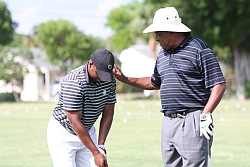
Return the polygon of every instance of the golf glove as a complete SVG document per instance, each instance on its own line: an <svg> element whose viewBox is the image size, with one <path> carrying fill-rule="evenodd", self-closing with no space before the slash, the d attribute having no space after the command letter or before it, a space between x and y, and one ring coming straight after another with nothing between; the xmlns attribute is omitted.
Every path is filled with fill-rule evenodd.
<svg viewBox="0 0 250 167"><path fill-rule="evenodd" d="M107 153L105 148L104 145L98 145L98 149L100 153L104 155L106 158L107 156L106 155Z"/></svg>
<svg viewBox="0 0 250 167"><path fill-rule="evenodd" d="M209 141L210 137L208 136L213 136L214 128L213 122L211 114L206 114L202 113L200 116L200 136L204 135Z"/></svg>

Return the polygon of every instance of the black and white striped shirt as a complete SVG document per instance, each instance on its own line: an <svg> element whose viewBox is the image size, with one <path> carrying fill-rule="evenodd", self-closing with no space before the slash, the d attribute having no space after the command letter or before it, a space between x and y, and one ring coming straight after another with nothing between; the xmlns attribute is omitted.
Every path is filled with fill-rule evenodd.
<svg viewBox="0 0 250 167"><path fill-rule="evenodd" d="M182 112L191 109L203 109L207 102L209 98L211 92L211 88L216 85L221 83L225 83L225 80L218 62L214 53L208 45L203 41L197 38L192 37L190 33L183 42L176 48L172 51L162 50L160 51L155 65L155 69L151 79L153 85L159 87L160 87L161 98L162 108L161 112L169 114L178 112Z"/></svg>
<svg viewBox="0 0 250 167"><path fill-rule="evenodd" d="M91 130L90 129L103 111L106 104L116 104L116 83L115 79L111 82L99 82L91 83L87 70L87 64L84 65L73 70L67 75L63 79L61 85L61 90L58 103L54 110L53 115L56 120L71 133L77 135L72 128L70 123L66 115L65 111L73 112L76 111L83 111L81 121L84 125L87 130Z"/></svg>

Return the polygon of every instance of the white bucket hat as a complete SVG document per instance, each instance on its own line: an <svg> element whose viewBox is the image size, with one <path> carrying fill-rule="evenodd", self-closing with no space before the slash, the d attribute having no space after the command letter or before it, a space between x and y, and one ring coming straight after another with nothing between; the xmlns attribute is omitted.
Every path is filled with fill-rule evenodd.
<svg viewBox="0 0 250 167"><path fill-rule="evenodd" d="M190 29L185 25L181 23L181 19L178 14L177 10L173 7L167 7L165 8L161 8L157 10L154 16L153 23L144 30L143 33L146 33L160 31L181 32L191 32L191 29Z"/></svg>

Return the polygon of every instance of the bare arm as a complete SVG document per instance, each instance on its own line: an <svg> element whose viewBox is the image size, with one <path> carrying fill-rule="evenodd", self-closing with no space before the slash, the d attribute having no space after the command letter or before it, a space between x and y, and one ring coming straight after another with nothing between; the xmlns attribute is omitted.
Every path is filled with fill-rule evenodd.
<svg viewBox="0 0 250 167"><path fill-rule="evenodd" d="M66 114L70 122L72 127L83 144L91 151L94 156L94 160L97 166L104 167L107 163L107 161L105 157L100 153L98 149L95 145L91 139L87 130L81 121L82 113L82 111L72 112L70 112L66 111Z"/></svg>
<svg viewBox="0 0 250 167"><path fill-rule="evenodd" d="M102 114L102 117L100 123L99 133L98 144L100 144L104 145L109 132L110 128L112 124L114 113L114 107L115 105L113 104L111 105L106 105Z"/></svg>
<svg viewBox="0 0 250 167"><path fill-rule="evenodd" d="M141 89L145 89L150 90L159 89L159 87L154 87L156 86L152 85L151 81L151 77L136 78L128 77L125 76L120 69L120 68L115 65L114 66L113 73L118 80L122 82L133 86Z"/></svg>
<svg viewBox="0 0 250 167"><path fill-rule="evenodd" d="M224 93L226 89L226 84L224 83L217 85L212 88L212 91L208 101L203 111L203 113L209 114L209 113L211 114L217 106L221 100Z"/></svg>

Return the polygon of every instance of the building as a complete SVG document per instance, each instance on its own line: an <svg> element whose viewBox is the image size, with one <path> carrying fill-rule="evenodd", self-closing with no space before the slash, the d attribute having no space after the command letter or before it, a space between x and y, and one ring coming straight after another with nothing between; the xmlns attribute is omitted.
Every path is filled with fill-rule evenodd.
<svg viewBox="0 0 250 167"><path fill-rule="evenodd" d="M141 43L140 43L133 45L126 49L121 52L118 58L120 60L121 64L121 69L124 74L128 77L147 77L151 76L154 72L155 61L155 57L153 55L149 45ZM151 90L144 90L144 94L145 96L149 96L157 91ZM160 46L156 46L156 53L158 53L160 49Z"/></svg>
<svg viewBox="0 0 250 167"><path fill-rule="evenodd" d="M46 53L38 48L31 48L30 51L31 51L33 55L33 59L30 61L24 60L23 58L16 56L15 59L20 62L26 66L27 66L28 71L24 77L23 84L22 88L15 89L16 91L17 89L19 94L20 92L20 97L21 101L48 101L54 98L52 87L54 81L57 75L60 71L59 67L50 63L45 60L46 56ZM0 93L11 92L12 92L13 87L9 84L5 84L2 80L0 83Z"/></svg>

